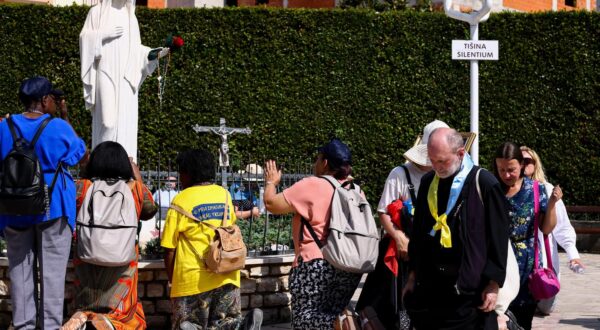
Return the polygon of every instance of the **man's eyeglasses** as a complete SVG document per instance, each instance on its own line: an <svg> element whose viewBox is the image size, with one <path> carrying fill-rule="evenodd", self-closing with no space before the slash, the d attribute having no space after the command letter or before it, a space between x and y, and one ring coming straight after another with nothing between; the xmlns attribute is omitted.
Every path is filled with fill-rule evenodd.
<svg viewBox="0 0 600 330"><path fill-rule="evenodd" d="M525 158L523 159L524 165L535 165L535 161L531 158Z"/></svg>

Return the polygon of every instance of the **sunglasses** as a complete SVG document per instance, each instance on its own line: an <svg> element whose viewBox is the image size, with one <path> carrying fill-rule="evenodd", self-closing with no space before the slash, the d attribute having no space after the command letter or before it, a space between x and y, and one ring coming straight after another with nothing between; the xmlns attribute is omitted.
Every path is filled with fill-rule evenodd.
<svg viewBox="0 0 600 330"><path fill-rule="evenodd" d="M535 165L535 161L531 158L525 158L523 159L524 165Z"/></svg>

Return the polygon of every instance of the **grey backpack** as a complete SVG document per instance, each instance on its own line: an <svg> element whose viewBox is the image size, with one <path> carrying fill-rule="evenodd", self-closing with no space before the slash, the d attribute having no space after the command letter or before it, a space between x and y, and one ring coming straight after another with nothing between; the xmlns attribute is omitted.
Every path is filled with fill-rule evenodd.
<svg viewBox="0 0 600 330"><path fill-rule="evenodd" d="M374 270L377 261L379 236L376 224L369 203L361 194L359 186L351 183L348 189L343 186L334 178L330 176L320 176L333 186L334 190L331 206L331 216L326 244L322 244L311 225L306 219L302 218L301 233L303 233L303 227L307 226L312 237L321 250L325 259L336 268L345 271L355 273L366 273Z"/></svg>
<svg viewBox="0 0 600 330"><path fill-rule="evenodd" d="M127 264L136 259L135 244L138 225L137 213L133 195L130 188L124 180L109 182L96 179L87 191L77 216L76 230L77 238L77 255L83 262L104 266L121 266Z"/></svg>

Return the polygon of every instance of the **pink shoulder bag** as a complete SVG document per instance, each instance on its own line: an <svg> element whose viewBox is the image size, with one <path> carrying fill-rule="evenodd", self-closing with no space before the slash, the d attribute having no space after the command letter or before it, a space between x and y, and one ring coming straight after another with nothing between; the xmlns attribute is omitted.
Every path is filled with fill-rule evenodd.
<svg viewBox="0 0 600 330"><path fill-rule="evenodd" d="M559 292L560 288L560 283L556 274L553 269L552 261L550 256L551 252L549 245L548 236L544 234L544 240L546 252L546 256L548 268L539 268L539 261L538 235L539 223L539 185L538 181L534 181L534 211L535 215L534 226L534 267L533 271L529 276L528 287L534 299L539 300L551 298Z"/></svg>

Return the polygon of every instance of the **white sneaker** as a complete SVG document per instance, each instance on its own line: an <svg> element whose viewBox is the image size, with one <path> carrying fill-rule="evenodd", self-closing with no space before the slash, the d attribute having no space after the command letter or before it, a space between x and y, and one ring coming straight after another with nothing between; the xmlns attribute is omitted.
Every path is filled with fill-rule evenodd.
<svg viewBox="0 0 600 330"><path fill-rule="evenodd" d="M261 309L255 308L254 308L246 314L243 324L243 329L248 330L260 330L261 328L262 323L263 319L263 313Z"/></svg>

